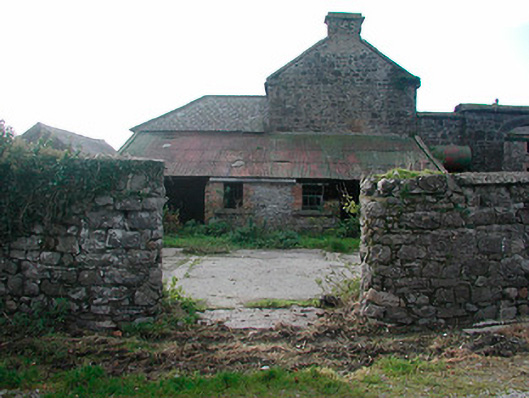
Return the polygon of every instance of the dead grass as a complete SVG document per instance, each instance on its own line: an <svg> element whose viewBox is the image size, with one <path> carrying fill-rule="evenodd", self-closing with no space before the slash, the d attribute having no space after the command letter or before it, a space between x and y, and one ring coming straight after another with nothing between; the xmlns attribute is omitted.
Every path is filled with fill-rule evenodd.
<svg viewBox="0 0 529 398"><path fill-rule="evenodd" d="M188 327L166 332L163 339L152 341L134 337L80 333L76 336L60 334L32 338L6 339L0 346L0 362L7 368L26 370L32 367L38 368L44 383L61 372L78 369L87 364L101 367L106 374L113 377L140 376L148 380L160 380L175 372L182 375L214 375L224 371L242 373L257 371L263 367L280 368L288 372L315 367L333 372L345 381L376 396L461 396L510 388L529 389L526 381L529 374L529 333L527 325L510 326L494 332L469 335L459 331L408 333L366 323L349 315L348 310L330 312L315 326L305 330L281 326L271 331L231 330L221 325Z"/></svg>

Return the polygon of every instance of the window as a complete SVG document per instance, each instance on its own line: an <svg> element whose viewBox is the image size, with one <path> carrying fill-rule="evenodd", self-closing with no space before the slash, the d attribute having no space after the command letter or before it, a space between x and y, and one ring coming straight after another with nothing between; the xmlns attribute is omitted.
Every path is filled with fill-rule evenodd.
<svg viewBox="0 0 529 398"><path fill-rule="evenodd" d="M323 203L324 186L321 184L303 184L302 189L302 210L321 210Z"/></svg>
<svg viewBox="0 0 529 398"><path fill-rule="evenodd" d="M243 203L243 183L224 183L224 208L231 209L235 209L241 207Z"/></svg>

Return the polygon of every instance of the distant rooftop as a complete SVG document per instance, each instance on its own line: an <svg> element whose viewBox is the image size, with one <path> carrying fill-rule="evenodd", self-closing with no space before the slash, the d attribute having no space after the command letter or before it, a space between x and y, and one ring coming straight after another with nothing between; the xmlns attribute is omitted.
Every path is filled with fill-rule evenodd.
<svg viewBox="0 0 529 398"><path fill-rule="evenodd" d="M39 122L37 123L23 134L19 137L29 142L38 142L40 139L51 140L51 146L60 150L65 150L69 148L80 151L83 155L93 156L98 154L113 155L117 153L113 147L112 147L102 139L95 139L87 137L65 130L49 126Z"/></svg>
<svg viewBox="0 0 529 398"><path fill-rule="evenodd" d="M454 111L457 112L473 111L474 112L489 112L494 111L500 113L518 113L529 114L529 106L515 106L495 104L490 105L480 104L466 104L460 104L456 106Z"/></svg>

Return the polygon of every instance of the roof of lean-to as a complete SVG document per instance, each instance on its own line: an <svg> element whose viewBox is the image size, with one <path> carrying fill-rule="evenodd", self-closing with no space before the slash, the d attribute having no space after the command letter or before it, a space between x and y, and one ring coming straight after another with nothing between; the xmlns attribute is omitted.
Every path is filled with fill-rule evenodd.
<svg viewBox="0 0 529 398"><path fill-rule="evenodd" d="M220 134L204 132L200 134L186 133L138 133L121 149L121 153L143 158L158 159L165 161L167 176L188 176L270 178L357 179L369 174L384 172L395 167L406 167L416 169L437 168L412 137L348 134L314 133L272 133L261 134L227 133Z"/></svg>

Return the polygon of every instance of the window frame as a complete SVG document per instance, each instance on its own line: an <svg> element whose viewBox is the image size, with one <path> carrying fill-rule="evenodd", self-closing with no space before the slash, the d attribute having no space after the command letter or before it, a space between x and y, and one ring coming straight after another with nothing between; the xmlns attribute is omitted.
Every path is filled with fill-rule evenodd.
<svg viewBox="0 0 529 398"><path fill-rule="evenodd" d="M242 208L244 200L244 184L241 182L224 182L223 189L224 187L223 196L223 209L237 209Z"/></svg>
<svg viewBox="0 0 529 398"><path fill-rule="evenodd" d="M322 211L324 204L325 183L302 183L302 211Z"/></svg>

